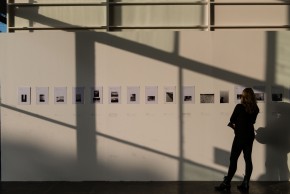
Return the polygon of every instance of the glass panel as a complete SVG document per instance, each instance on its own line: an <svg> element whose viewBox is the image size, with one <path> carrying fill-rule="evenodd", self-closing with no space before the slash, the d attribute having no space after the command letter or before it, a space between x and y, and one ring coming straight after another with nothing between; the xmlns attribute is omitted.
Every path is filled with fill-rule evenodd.
<svg viewBox="0 0 290 194"><path fill-rule="evenodd" d="M192 3L197 2L204 2L206 1L190 0L178 0L180 1L174 0L114 0L111 2L115 2L130 3L155 3L159 2L166 3L181 3L188 2Z"/></svg>
<svg viewBox="0 0 290 194"><path fill-rule="evenodd" d="M225 6L215 6L215 25L259 25L257 26L266 25L284 25L289 24L288 18L288 14L289 6L281 5L271 5L273 6L265 5L241 5L237 6L233 5L229 5Z"/></svg>
<svg viewBox="0 0 290 194"><path fill-rule="evenodd" d="M106 0L14 0L14 3L97 3L106 2Z"/></svg>
<svg viewBox="0 0 290 194"><path fill-rule="evenodd" d="M6 24L4 24L0 22L0 34L2 32L6 32Z"/></svg>
<svg viewBox="0 0 290 194"><path fill-rule="evenodd" d="M15 27L68 27L77 26L81 27L88 26L102 26L106 25L106 6L39 6L41 7L35 6L37 7L19 7L15 12Z"/></svg>
<svg viewBox="0 0 290 194"><path fill-rule="evenodd" d="M205 6L197 5L154 5L156 6L148 5L138 6L117 6L113 7L114 17L114 21L113 25L118 26L176 26L197 25L202 25L205 23L204 14Z"/></svg>
<svg viewBox="0 0 290 194"><path fill-rule="evenodd" d="M240 4L240 2L245 3L251 3L255 2L256 4L256 2L261 3L283 3L283 0L214 0L214 2L230 2L235 3L239 2ZM286 2L285 0L284 3Z"/></svg>

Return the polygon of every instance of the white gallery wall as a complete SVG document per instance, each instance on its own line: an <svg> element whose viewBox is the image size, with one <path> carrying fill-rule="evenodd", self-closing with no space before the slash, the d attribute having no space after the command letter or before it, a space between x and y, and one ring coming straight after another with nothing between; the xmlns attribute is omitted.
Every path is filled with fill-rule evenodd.
<svg viewBox="0 0 290 194"><path fill-rule="evenodd" d="M233 131L226 126L237 102L237 93L245 86L260 88L256 92L261 94L264 100L259 101L260 112L255 127L267 127L259 131L258 139L262 144L255 140L253 151L253 180L288 180L290 163L289 122L284 119L290 112L288 106L289 98L290 76L290 41L288 32L262 32L254 31L232 32L213 32L209 33L188 31L174 32L157 31L151 32L106 33L86 32L45 32L6 34L0 36L1 132L1 172L3 181L53 181L57 180L78 181L88 180L135 181L221 180L227 172L231 145L234 135ZM235 180L242 179L244 172L243 158L241 154ZM99 88L100 103L94 103L92 88ZM84 91L79 97L84 97L84 101L76 102L75 91L77 87ZM43 88L47 93L47 98L44 104L39 99L39 91ZM59 87L64 94L64 102L55 102ZM20 96L28 88L28 95L24 101ZM137 96L135 101L130 98L133 89ZM225 98L225 103L220 103L221 96ZM283 98L274 98L277 93ZM155 102L151 97L147 96L155 96Z"/></svg>

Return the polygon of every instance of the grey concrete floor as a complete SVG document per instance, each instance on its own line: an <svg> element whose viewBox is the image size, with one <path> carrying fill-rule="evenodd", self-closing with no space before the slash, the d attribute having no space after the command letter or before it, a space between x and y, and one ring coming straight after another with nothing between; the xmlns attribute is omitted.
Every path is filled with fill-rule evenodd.
<svg viewBox="0 0 290 194"><path fill-rule="evenodd" d="M228 192L219 192L214 190L214 186L219 185L220 182L196 181L187 181L185 182L1 182L1 194L216 194L220 193L241 194L236 187L241 182L232 182L232 189ZM251 182L248 194L290 194L290 189L289 182Z"/></svg>

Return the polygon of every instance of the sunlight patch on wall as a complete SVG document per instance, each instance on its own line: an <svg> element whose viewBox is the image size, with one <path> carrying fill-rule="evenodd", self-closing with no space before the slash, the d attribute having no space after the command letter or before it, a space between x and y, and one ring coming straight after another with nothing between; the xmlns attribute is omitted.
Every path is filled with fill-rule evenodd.
<svg viewBox="0 0 290 194"><path fill-rule="evenodd" d="M275 68L276 76L275 74L276 81L275 79L276 84L284 86L285 88L289 88L290 84L290 34L286 32L278 32L277 35L277 59Z"/></svg>

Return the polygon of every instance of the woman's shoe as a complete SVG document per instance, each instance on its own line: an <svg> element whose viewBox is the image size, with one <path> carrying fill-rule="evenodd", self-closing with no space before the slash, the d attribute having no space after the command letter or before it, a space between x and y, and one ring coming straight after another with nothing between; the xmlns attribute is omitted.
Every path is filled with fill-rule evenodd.
<svg viewBox="0 0 290 194"><path fill-rule="evenodd" d="M249 191L249 180L245 179L244 179L242 183L240 183L242 184L237 186L238 190L245 192L245 191Z"/></svg>
<svg viewBox="0 0 290 194"><path fill-rule="evenodd" d="M231 187L230 181L226 175L224 178L224 180L220 185L215 187L215 190L218 191L229 191Z"/></svg>

